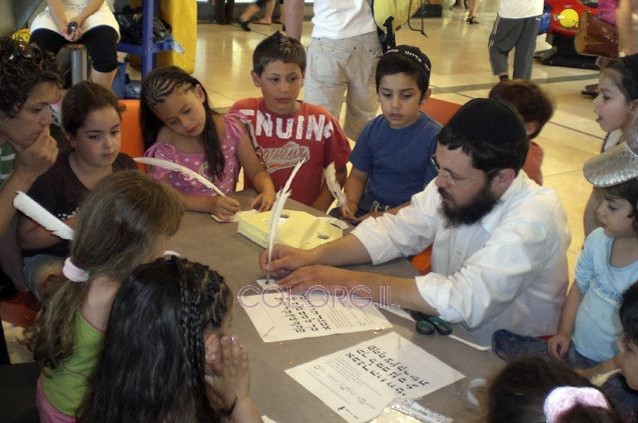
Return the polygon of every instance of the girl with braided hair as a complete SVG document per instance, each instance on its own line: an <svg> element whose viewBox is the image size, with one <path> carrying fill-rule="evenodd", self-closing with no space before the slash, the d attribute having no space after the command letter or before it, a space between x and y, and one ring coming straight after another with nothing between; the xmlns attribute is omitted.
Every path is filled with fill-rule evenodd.
<svg viewBox="0 0 638 423"><path fill-rule="evenodd" d="M69 256L64 262L62 271L64 278L55 292L45 300L32 328L27 330L27 338L35 360L42 370L38 383L36 399L41 422L74 422L76 413L86 394L88 378L93 371L97 361L113 299L123 281L139 264L149 262L160 256L164 250L166 240L178 230L183 212L183 205L174 190L153 181L139 170L129 170L118 172L103 178L81 203Z"/></svg>
<svg viewBox="0 0 638 423"><path fill-rule="evenodd" d="M141 122L147 156L166 160L185 166L212 181L225 195L219 195L196 180L184 175L157 167L150 168L150 176L176 188L189 210L212 213L221 220L230 220L239 209L239 203L228 195L235 191L240 167L244 167L244 172L259 194L250 206L263 211L271 209L275 196L273 182L258 158L244 126L241 122L242 116L237 111L222 115L213 111L209 105L207 93L200 82L178 67L170 66L152 71L143 80L141 94Z"/></svg>
<svg viewBox="0 0 638 423"><path fill-rule="evenodd" d="M171 422L216 422L220 421L249 422L262 421L249 393L249 373L246 352L234 336L227 336L233 295L221 276L206 266L172 256L139 266L124 283L114 299L100 358L91 380L89 393L79 413L79 421L96 423L129 421L140 423Z"/></svg>

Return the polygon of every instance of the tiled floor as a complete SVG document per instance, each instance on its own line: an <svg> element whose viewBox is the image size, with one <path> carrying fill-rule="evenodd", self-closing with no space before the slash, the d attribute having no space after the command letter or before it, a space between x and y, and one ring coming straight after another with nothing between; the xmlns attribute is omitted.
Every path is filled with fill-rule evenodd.
<svg viewBox="0 0 638 423"><path fill-rule="evenodd" d="M547 66L535 63L532 78L550 93L556 101L557 109L552 121L546 126L538 140L545 150L543 169L545 184L557 190L567 210L573 238L569 252L570 273L573 279L573 271L583 240L582 213L591 188L582 175L582 164L598 152L604 134L595 121L591 99L580 95L583 85L597 82L597 71ZM491 72L487 54L487 42L495 16L496 0L484 0L479 10L479 25L467 25L463 12L445 10L443 18L425 20L426 37L404 28L397 35L398 43L416 45L429 56L433 64L431 83L434 96L445 100L463 103L472 98L485 96L496 80ZM281 26L252 25L253 32L244 32L238 26L201 23L198 28L196 63L194 75L205 85L215 108L225 109L241 98L260 95L259 90L253 86L250 76L252 51L259 42ZM312 24L306 22L302 42L307 45ZM542 35L538 40L537 50L548 48ZM7 334L12 338L10 329Z"/></svg>

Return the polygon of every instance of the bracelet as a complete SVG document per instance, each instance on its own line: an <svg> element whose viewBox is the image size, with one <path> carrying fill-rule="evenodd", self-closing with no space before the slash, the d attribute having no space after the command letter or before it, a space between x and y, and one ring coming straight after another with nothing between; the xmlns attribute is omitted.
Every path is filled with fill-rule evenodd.
<svg viewBox="0 0 638 423"><path fill-rule="evenodd" d="M221 413L227 416L231 416L232 415L236 405L238 401L238 397L236 396L231 406L225 409L220 410L220 414Z"/></svg>

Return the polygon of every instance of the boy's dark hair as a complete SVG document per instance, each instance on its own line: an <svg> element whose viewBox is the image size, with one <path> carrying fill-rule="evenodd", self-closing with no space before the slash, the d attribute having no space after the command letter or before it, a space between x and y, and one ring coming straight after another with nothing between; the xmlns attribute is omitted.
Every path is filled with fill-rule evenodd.
<svg viewBox="0 0 638 423"><path fill-rule="evenodd" d="M429 83L431 71L431 61L421 50L415 47L406 45L401 45L389 50L378 60L375 77L377 93L378 92L381 79L385 76L403 73L415 77L422 99L429 87Z"/></svg>
<svg viewBox="0 0 638 423"><path fill-rule="evenodd" d="M545 422L544 407L545 400L549 393L556 388L564 386L581 387L594 387L587 379L574 371L559 363L536 357L523 359L509 363L494 379L490 385L488 395L487 423L508 423L515 422L522 423ZM582 406L575 406L561 416L560 422L622 422L618 415L612 408L608 409L598 407Z"/></svg>
<svg viewBox="0 0 638 423"><path fill-rule="evenodd" d="M93 82L87 81L81 81L67 91L62 102L62 125L65 131L75 136L79 128L83 126L89 114L96 110L111 107L121 116L123 106L119 104L116 96L113 91Z"/></svg>
<svg viewBox="0 0 638 423"><path fill-rule="evenodd" d="M302 73L305 73L306 63L306 56L304 48L300 41L286 36L277 31L272 35L268 37L258 44L253 53L253 70L257 75L261 75L268 64L277 61L296 64L300 67Z"/></svg>
<svg viewBox="0 0 638 423"><path fill-rule="evenodd" d="M5 37L0 37L0 88L2 92L0 99L0 115L4 115L9 118L13 118L19 113L34 87L40 83L45 82L60 84L60 78L58 65L55 58L50 52L44 51L35 45Z"/></svg>
<svg viewBox="0 0 638 423"><path fill-rule="evenodd" d="M473 167L486 173L493 172L487 177L491 178L497 173L493 170L512 169L518 172L522 167L525 161L529 147L529 143L522 120L516 111L508 104L499 100L483 99L473 99L461 107L439 134L438 143L452 150L459 148L467 155L471 157Z"/></svg>
<svg viewBox="0 0 638 423"><path fill-rule="evenodd" d="M546 92L533 82L528 80L520 79L502 81L493 87L489 94L489 98L504 101L512 104L519 113L525 123L533 122L537 122L539 126L535 132L529 135L530 140L535 138L550 119L554 112L554 106L553 102Z"/></svg>
<svg viewBox="0 0 638 423"><path fill-rule="evenodd" d="M619 311L619 315L625 339L630 342L637 344L638 342L638 281L632 285L623 293L621 305Z"/></svg>
<svg viewBox="0 0 638 423"><path fill-rule="evenodd" d="M633 229L638 235L638 180L633 178L625 182L607 187L595 187L594 190L595 194L603 198L615 198L613 197L621 198L629 202L632 207L632 213L627 217L633 217Z"/></svg>

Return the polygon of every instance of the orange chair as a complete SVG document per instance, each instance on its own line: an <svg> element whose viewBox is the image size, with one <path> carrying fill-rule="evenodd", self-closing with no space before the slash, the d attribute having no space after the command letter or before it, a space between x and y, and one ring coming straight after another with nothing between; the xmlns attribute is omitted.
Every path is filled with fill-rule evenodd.
<svg viewBox="0 0 638 423"><path fill-rule="evenodd" d="M25 328L30 327L33 323L38 310L39 310L39 304L35 298L30 293L25 291L22 291L0 300L0 314L3 320L17 326Z"/></svg>
<svg viewBox="0 0 638 423"><path fill-rule="evenodd" d="M144 147L139 115L140 115L140 101L135 99L118 100L126 109L122 112L121 129L121 138L122 142L120 151L134 158L142 156L144 152ZM138 165L140 169L144 170L144 166Z"/></svg>
<svg viewBox="0 0 638 423"><path fill-rule="evenodd" d="M430 97L419 109L438 122L442 125L446 125L454 114L460 109L461 105L459 104L446 101ZM431 260L432 246L428 246L425 250L411 258L411 263L416 270L421 274L428 274L431 270Z"/></svg>
<svg viewBox="0 0 638 423"><path fill-rule="evenodd" d="M454 114L460 109L461 105L459 104L446 101L430 97L420 108L420 110L438 122L442 125L446 125Z"/></svg>

